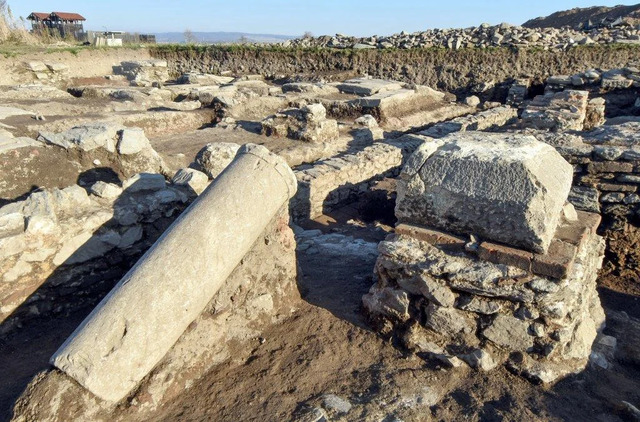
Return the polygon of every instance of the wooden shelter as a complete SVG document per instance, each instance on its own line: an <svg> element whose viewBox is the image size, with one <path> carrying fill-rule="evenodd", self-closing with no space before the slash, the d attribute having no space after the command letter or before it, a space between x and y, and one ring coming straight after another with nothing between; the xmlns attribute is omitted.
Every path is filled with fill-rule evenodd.
<svg viewBox="0 0 640 422"><path fill-rule="evenodd" d="M54 35L58 35L64 38L71 36L77 39L81 39L84 35L83 22L87 20L81 15L77 13L59 12L45 13L37 12L33 12L26 18L32 23L32 32L40 32L47 31Z"/></svg>

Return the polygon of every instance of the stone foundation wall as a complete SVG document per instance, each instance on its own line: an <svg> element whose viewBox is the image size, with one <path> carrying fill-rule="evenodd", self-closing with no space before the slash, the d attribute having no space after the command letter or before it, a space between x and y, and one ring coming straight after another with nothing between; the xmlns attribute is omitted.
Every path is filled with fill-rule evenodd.
<svg viewBox="0 0 640 422"><path fill-rule="evenodd" d="M422 135L439 138L455 132L477 131L481 131L497 127L501 127L514 122L518 120L518 109L507 106L501 106L466 116L458 117L446 122L438 123L419 133Z"/></svg>
<svg viewBox="0 0 640 422"><path fill-rule="evenodd" d="M571 145L559 145L555 147L562 156L574 166L574 183L569 198L576 208L587 211L601 213L607 222L616 226L625 221L637 220L640 210L640 197L637 192L640 184L640 148L631 142L627 145L605 145L581 143ZM620 139L620 133L624 133L625 129L617 129L614 125L594 130L587 141L598 139L603 135L602 139ZM619 127L630 125L626 124Z"/></svg>
<svg viewBox="0 0 640 422"><path fill-rule="evenodd" d="M395 177L400 171L404 162L425 138L410 134L395 141L384 141L378 142L360 151L320 161L310 166L303 166L295 172L298 182L298 192L291 204L292 214L295 220L313 219L332 209L356 200L358 195L369 190L371 184L386 177Z"/></svg>
<svg viewBox="0 0 640 422"><path fill-rule="evenodd" d="M0 208L0 331L4 333L13 329L30 317L52 313L57 314L96 303L104 292L108 291L184 209L195 194L190 188L167 183L161 174L141 174L124 181L125 191L116 185L98 182L88 191L77 185L62 189L49 189L33 193L23 201L14 202Z"/></svg>
<svg viewBox="0 0 640 422"><path fill-rule="evenodd" d="M564 279L536 275L530 271L502 263L496 264L481 259L477 248L465 244L466 240L444 234L426 241L407 234L394 234L378 246L380 254L375 267L377 282L363 299L364 307L382 334L398 337L409 350L436 359L449 366L460 366L463 361L473 367L487 370L506 362L528 377L544 382L550 382L561 376L584 369L592 344L604 322L604 315L596 290L596 278L603 259L604 243L591 226L580 241L572 268Z"/></svg>

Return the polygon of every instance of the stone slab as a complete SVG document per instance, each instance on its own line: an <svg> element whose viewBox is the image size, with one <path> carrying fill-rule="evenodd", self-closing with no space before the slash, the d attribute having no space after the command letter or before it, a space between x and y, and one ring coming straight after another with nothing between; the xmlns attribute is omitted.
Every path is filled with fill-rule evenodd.
<svg viewBox="0 0 640 422"><path fill-rule="evenodd" d="M356 78L354 79L350 79L336 85L339 90L345 93L349 93L364 96L370 96L381 92L398 90L402 88L402 84L400 82L378 79Z"/></svg>

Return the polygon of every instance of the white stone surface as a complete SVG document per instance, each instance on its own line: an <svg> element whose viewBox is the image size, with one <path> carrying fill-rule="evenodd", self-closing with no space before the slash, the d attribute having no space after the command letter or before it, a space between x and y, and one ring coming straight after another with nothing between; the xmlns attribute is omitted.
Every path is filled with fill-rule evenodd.
<svg viewBox="0 0 640 422"><path fill-rule="evenodd" d="M120 138L117 147L119 153L125 155L137 154L146 148L150 147L149 141L145 135L144 130L139 128L132 128L128 129L125 129L120 132Z"/></svg>
<svg viewBox="0 0 640 422"><path fill-rule="evenodd" d="M432 155L422 154L419 160L410 160L403 170L398 186L398 197L396 205L396 215L400 222L429 226L460 234L474 234L483 238L538 252L546 251L553 237L571 186L573 173L572 166L564 160L554 148L529 136L466 132L441 138L443 145L436 149Z"/></svg>

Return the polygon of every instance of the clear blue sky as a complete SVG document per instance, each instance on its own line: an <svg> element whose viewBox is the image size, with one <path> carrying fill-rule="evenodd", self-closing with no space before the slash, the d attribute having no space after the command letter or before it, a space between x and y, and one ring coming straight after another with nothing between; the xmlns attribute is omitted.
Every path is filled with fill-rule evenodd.
<svg viewBox="0 0 640 422"><path fill-rule="evenodd" d="M84 28L94 30L122 30L136 32L181 32L188 28L194 31L218 31L299 35L307 31L317 35L341 33L360 36L373 35L387 35L405 30L411 32L433 28L465 27L478 25L484 22L494 24L505 22L520 24L529 19L549 14L559 10L597 5L610 6L618 4L632 5L638 1L597 1L541 0L537 1L517 0L495 0L491 1L455 0L426 1L420 0L239 0L8 0L15 16L27 16L31 11L46 12L57 11L81 13L87 20Z"/></svg>

